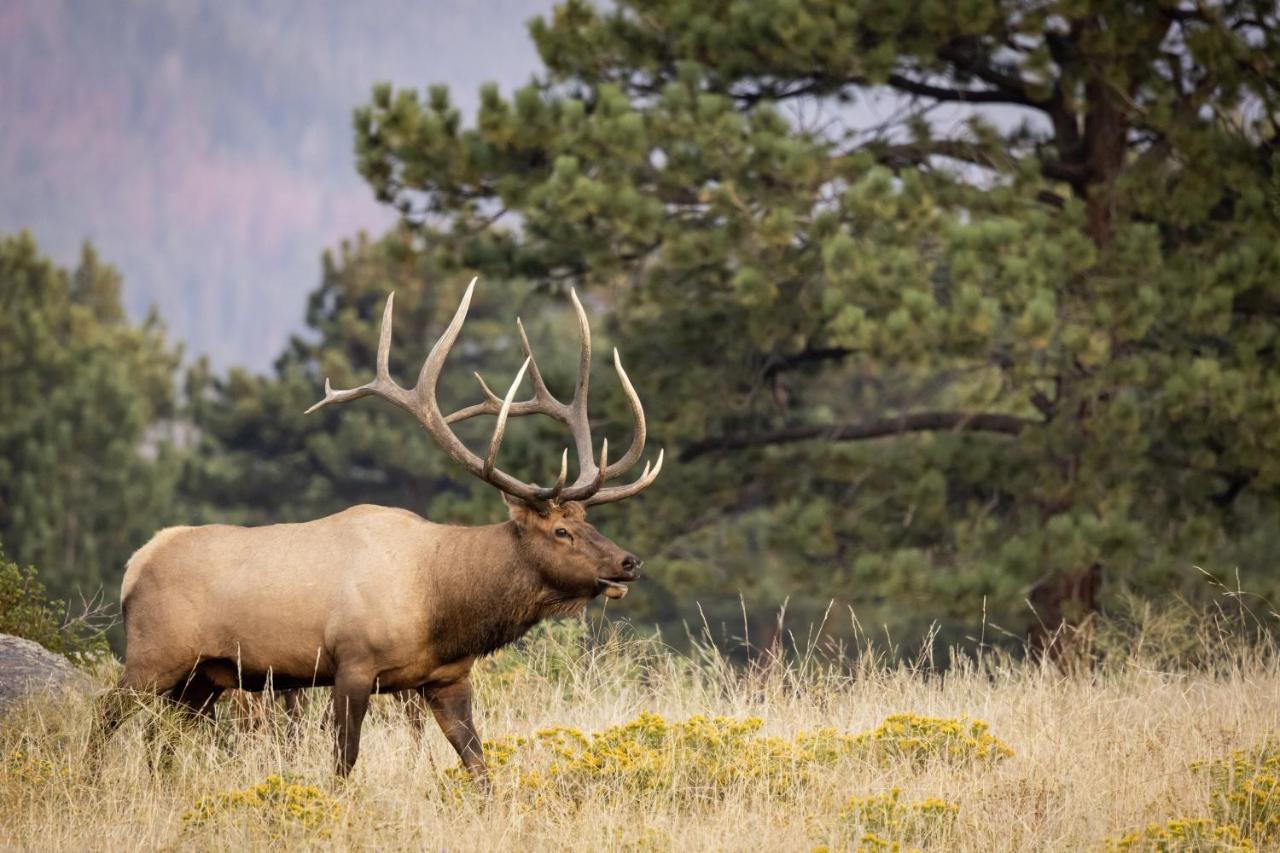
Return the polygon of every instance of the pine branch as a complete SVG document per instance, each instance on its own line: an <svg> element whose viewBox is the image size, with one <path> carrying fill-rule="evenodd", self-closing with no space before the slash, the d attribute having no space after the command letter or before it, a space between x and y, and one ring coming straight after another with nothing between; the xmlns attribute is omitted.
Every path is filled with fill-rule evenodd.
<svg viewBox="0 0 1280 853"><path fill-rule="evenodd" d="M890 75L887 82L892 87L904 92L941 101L972 103L978 104L987 103L1008 103L1024 105L1032 105L1024 95L999 88L987 89L970 89L939 86L916 80L895 73Z"/></svg>
<svg viewBox="0 0 1280 853"><path fill-rule="evenodd" d="M687 461L712 453L819 440L830 442L866 440L918 432L948 431L953 432L988 432L1015 436L1028 427L1040 425L1040 421L998 413L943 412L918 412L854 423L799 426L768 432L711 437L690 445L681 452L681 461Z"/></svg>

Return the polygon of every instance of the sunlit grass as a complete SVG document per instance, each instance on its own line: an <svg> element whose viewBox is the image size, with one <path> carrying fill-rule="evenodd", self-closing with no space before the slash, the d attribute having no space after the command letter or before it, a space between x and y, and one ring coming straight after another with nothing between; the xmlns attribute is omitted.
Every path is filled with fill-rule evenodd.
<svg viewBox="0 0 1280 853"><path fill-rule="evenodd" d="M362 753L352 780L334 780L321 702L313 702L294 741L284 722L245 732L225 720L214 730L186 728L147 707L114 738L96 779L81 766L93 708L87 700L31 708L0 725L0 849L227 849L285 847L406 849L1047 850L1078 849L1177 850L1276 848L1280 667L1269 637L1246 639L1187 625L1199 638L1193 665L1183 666L1144 637L1070 673L996 654L959 658L943 672L886 661L869 650L839 660L809 653L790 664L748 670L732 666L711 647L688 657L619 633L592 638L570 624L481 664L477 710L493 770L493 793L476 792L433 724L419 740L395 700L380 698L366 722ZM143 737L152 719L158 734Z"/></svg>

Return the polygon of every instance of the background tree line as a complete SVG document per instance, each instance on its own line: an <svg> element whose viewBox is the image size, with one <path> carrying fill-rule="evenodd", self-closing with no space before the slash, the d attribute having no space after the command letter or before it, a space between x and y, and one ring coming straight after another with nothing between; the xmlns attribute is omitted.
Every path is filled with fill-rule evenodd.
<svg viewBox="0 0 1280 853"><path fill-rule="evenodd" d="M453 469L410 419L374 402L303 418L328 375L340 386L371 376L380 310L387 291L398 291L393 372L411 377L472 274L482 276L475 310L446 372L448 404L474 399L473 368L500 385L519 366L513 316L523 315L553 389L568 382L576 343L564 309L567 287L577 287L597 323L597 353L617 344L647 407L653 447L666 446L670 468L645 498L596 513L610 534L645 556L650 576L627 601L627 616L677 628L682 621L741 626L741 592L760 638L784 600L793 626L817 622L831 600L908 642L938 620L947 640L977 633L983 618L1017 635L1037 621L1025 599L1057 583L1064 615L1133 593L1150 598L1204 594L1202 569L1268 596L1277 592L1280 494L1280 147L1280 20L1272 3L983 2L895 4L873 0L623 1L606 10L572 0L529 27L546 69L509 96L489 88L470 121L453 108L446 88L379 87L355 114L357 165L377 196L403 214L392 234L353 240L330 257L306 308L307 326L265 376L193 366L174 397L179 359L154 320L133 328L120 318L117 280L89 251L75 273L54 270L25 236L0 246L3 286L0 536L14 559L43 565L56 592L115 582L129 551L166 522L301 520L364 501L401 505L436 519L472 523L503 517L496 495ZM503 455L517 472L545 479L565 442L550 426L516 423ZM603 427L625 442L623 404L602 364L592 389ZM889 117L870 127L852 107L877 97Z"/></svg>

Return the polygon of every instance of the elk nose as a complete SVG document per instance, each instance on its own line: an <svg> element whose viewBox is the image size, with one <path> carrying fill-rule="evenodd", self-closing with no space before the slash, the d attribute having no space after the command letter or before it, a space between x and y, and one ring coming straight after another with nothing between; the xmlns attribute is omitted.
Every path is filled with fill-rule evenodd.
<svg viewBox="0 0 1280 853"><path fill-rule="evenodd" d="M643 565L643 563L636 555L628 553L623 559L622 564L623 570L630 575L634 576L638 576Z"/></svg>

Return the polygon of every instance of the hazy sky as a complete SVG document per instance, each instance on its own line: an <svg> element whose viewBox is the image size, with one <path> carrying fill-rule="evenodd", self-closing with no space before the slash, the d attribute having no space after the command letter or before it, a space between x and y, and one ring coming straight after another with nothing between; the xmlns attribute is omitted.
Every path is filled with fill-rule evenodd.
<svg viewBox="0 0 1280 853"><path fill-rule="evenodd" d="M376 203L354 169L350 115L377 80L418 87L445 82L470 120L480 84L495 80L505 94L526 81L539 65L525 23L552 8L553 0L382 0L359 3L299 0L0 0L0 233L30 228L46 253L71 264L86 237L125 274L126 301L135 318L154 304L190 354L208 353L221 366L237 363L263 369L301 323L305 294L318 284L320 252L363 228L378 233L394 220L391 212Z"/></svg>

